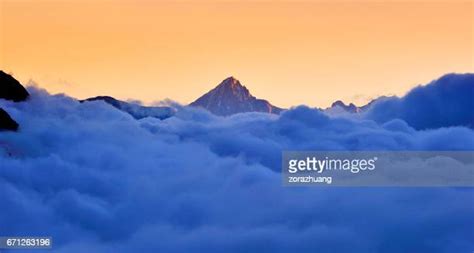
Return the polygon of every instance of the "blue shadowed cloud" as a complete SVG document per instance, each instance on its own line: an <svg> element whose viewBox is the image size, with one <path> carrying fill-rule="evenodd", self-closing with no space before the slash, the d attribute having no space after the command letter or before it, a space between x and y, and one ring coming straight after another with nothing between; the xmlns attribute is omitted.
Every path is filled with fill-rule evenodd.
<svg viewBox="0 0 474 253"><path fill-rule="evenodd" d="M394 97L382 99L374 103L366 114L367 118L372 119L378 122L386 122L396 118L402 119L412 126L416 129L433 129L442 127L459 126L464 126L474 128L474 74L448 74L436 80L425 86L419 86L413 89L404 96L400 98Z"/></svg>

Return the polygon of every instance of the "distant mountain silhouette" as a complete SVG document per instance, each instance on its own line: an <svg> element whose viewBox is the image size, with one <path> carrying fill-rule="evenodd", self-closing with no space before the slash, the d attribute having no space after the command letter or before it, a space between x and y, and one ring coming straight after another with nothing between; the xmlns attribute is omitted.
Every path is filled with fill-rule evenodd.
<svg viewBox="0 0 474 253"><path fill-rule="evenodd" d="M224 80L216 87L205 94L189 105L191 106L203 108L217 115L226 116L238 113L249 112L261 112L279 114L282 110L282 109L271 104L266 100L258 99L251 95L248 89L244 86L238 80L231 76Z"/></svg>
<svg viewBox="0 0 474 253"><path fill-rule="evenodd" d="M79 102L92 101L103 101L122 111L126 112L132 116L136 119L140 119L148 117L152 117L160 119L165 119L170 117L174 115L175 113L174 109L170 107L148 107L122 101L109 96L96 96L98 97L89 98L85 100Z"/></svg>
<svg viewBox="0 0 474 253"><path fill-rule="evenodd" d="M343 101L339 100L338 100L333 103L332 104L330 108L325 109L325 111L336 112L340 112L357 113L361 111L361 109L352 103L351 103L348 105L346 105Z"/></svg>
<svg viewBox="0 0 474 253"><path fill-rule="evenodd" d="M323 110L324 111L332 114L345 113L361 113L368 110L375 102L392 98L394 97L382 96L372 100L366 104L364 105L359 107L352 103L349 103L347 106L343 101L339 100L333 102L331 106Z"/></svg>

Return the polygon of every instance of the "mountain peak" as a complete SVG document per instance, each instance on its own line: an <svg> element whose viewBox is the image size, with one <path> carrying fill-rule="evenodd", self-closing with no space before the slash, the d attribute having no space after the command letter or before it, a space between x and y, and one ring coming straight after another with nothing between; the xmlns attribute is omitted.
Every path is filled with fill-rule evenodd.
<svg viewBox="0 0 474 253"><path fill-rule="evenodd" d="M237 85L241 85L239 80L234 77L235 76L231 76L223 80L221 84L230 85L232 86Z"/></svg>
<svg viewBox="0 0 474 253"><path fill-rule="evenodd" d="M248 89L241 84L239 80L232 76L230 76L222 81L222 82L213 89L190 104L192 106L201 107L217 115L225 116L237 113L246 112L256 112L279 113L281 109L272 105L267 100L258 99L251 95Z"/></svg>
<svg viewBox="0 0 474 253"><path fill-rule="evenodd" d="M234 97L238 100L244 101L252 97L252 96L247 88L241 84L239 80L238 80L232 76L225 79L217 86L212 90L210 91L215 93L219 96L225 98L230 98Z"/></svg>

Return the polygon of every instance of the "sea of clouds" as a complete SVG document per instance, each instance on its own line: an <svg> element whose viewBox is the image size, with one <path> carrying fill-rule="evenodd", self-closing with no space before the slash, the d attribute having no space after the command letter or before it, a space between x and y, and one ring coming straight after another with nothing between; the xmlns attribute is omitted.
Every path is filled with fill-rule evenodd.
<svg viewBox="0 0 474 253"><path fill-rule="evenodd" d="M281 150L474 150L473 112L472 107L457 111L455 115L439 114L447 119L436 120L423 114L432 112L423 99L417 104L416 96L425 97L451 108L450 103L472 103L474 84L471 74L464 85L450 89L435 82L425 87L418 87L404 97L381 102L364 115L351 118L330 116L319 110L301 106L290 109L279 116L259 113L247 113L226 117L218 117L198 109L178 107L176 116L163 120L148 118L137 120L101 101L81 103L64 95L52 95L38 88L29 87L30 99L19 104L0 99L0 104L21 126L19 132L0 132L0 235L53 236L55 245L51 252L320 252L471 252L474 248L474 190L467 188L362 188L282 187L281 174ZM412 118L407 106L419 113L419 117ZM450 90L440 93L436 86Z"/></svg>

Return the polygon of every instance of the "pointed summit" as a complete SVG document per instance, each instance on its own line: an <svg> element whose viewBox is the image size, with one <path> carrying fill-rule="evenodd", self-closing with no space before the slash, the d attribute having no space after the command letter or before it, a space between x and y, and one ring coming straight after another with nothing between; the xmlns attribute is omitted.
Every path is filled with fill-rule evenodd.
<svg viewBox="0 0 474 253"><path fill-rule="evenodd" d="M232 76L230 76L221 82L217 87L221 86L233 91L235 92L244 91L249 91L240 83L241 82Z"/></svg>
<svg viewBox="0 0 474 253"><path fill-rule="evenodd" d="M239 80L238 80L232 76L231 76L222 81L222 82L211 91L212 92L216 95L222 98L227 98L232 99L233 97L241 101L244 101L248 99L252 96L246 87L241 84Z"/></svg>
<svg viewBox="0 0 474 253"><path fill-rule="evenodd" d="M241 85L239 80L238 80L233 76L231 76L227 78L222 81L221 84L234 86L235 85Z"/></svg>
<svg viewBox="0 0 474 253"><path fill-rule="evenodd" d="M223 86L232 89L239 89L244 88L246 87L242 85L239 80L234 77L235 76L230 76L222 81L218 86Z"/></svg>
<svg viewBox="0 0 474 253"><path fill-rule="evenodd" d="M256 112L279 113L282 109L271 105L267 100L258 99L251 95L248 89L244 86L235 77L231 76L222 81L220 84L213 89L189 105L192 106L201 107L217 115L225 116L237 113L248 112Z"/></svg>

